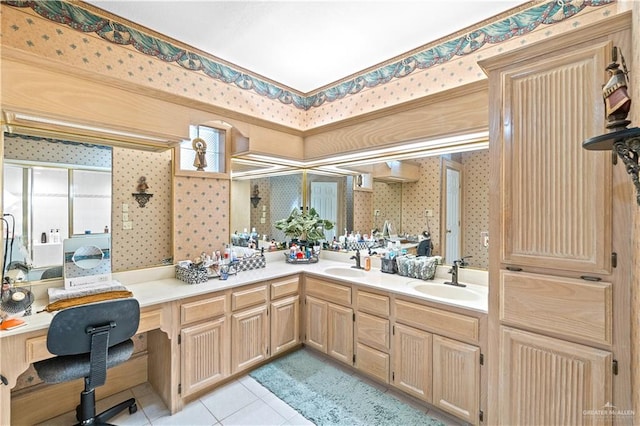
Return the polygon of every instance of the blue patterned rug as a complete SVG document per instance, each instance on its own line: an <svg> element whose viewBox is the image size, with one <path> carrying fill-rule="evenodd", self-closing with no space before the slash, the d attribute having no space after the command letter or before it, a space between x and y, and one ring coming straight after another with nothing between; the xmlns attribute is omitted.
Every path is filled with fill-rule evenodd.
<svg viewBox="0 0 640 426"><path fill-rule="evenodd" d="M430 417L424 412L414 408L328 363L321 360L304 350L299 350L263 366L250 373L253 378L313 423L324 426L335 425L397 426L420 425L445 426L442 422Z"/></svg>

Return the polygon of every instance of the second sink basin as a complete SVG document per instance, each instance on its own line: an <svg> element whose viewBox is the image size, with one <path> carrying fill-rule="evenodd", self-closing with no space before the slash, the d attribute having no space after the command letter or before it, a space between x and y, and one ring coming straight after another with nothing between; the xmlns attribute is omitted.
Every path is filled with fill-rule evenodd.
<svg viewBox="0 0 640 426"><path fill-rule="evenodd" d="M451 300L471 301L480 300L483 296L479 293L466 287L459 287L436 283L430 283L420 280L416 280L407 282L407 285L413 288L417 291L426 295L437 298Z"/></svg>
<svg viewBox="0 0 640 426"><path fill-rule="evenodd" d="M358 269L346 267L329 267L324 269L324 272L331 275L342 277L347 277L351 278L364 277L365 275L365 271Z"/></svg>

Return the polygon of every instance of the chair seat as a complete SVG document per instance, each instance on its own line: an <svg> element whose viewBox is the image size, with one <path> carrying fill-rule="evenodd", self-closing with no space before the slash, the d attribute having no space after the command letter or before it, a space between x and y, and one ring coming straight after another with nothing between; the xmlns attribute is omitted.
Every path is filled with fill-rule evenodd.
<svg viewBox="0 0 640 426"><path fill-rule="evenodd" d="M33 363L34 367L41 379L47 383L59 383L86 377L90 375L90 354L60 356ZM133 341L130 339L108 349L107 364L107 368L113 367L129 359L133 352L134 346Z"/></svg>

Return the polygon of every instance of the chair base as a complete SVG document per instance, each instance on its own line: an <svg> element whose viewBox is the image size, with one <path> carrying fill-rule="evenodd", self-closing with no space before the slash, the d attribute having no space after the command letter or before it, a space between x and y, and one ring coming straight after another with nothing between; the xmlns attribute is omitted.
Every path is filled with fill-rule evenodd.
<svg viewBox="0 0 640 426"><path fill-rule="evenodd" d="M103 412L97 415L95 413L95 389L86 390L81 393L81 402L76 409L76 419L79 421L78 426L91 425L108 425L107 421L113 417L128 408L129 414L134 414L137 410L137 406L135 398L131 398L124 401L103 411Z"/></svg>

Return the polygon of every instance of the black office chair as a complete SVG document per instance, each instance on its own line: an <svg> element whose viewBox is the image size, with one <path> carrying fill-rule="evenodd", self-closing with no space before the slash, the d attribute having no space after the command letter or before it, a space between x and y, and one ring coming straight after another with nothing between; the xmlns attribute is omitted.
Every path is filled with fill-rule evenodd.
<svg viewBox="0 0 640 426"><path fill-rule="evenodd" d="M115 366L129 359L133 352L133 342L130 338L136 333L139 323L140 309L137 299L128 298L111 300L72 307L60 311L55 314L49 328L47 338L47 349L56 357L34 363L34 367L42 380L47 383L60 383L84 377L85 388L81 393L80 403L76 409L76 417L80 424L102 424L126 408L131 415L138 410L134 397L129 399L96 415L95 410L95 388L104 385L108 368Z"/></svg>

